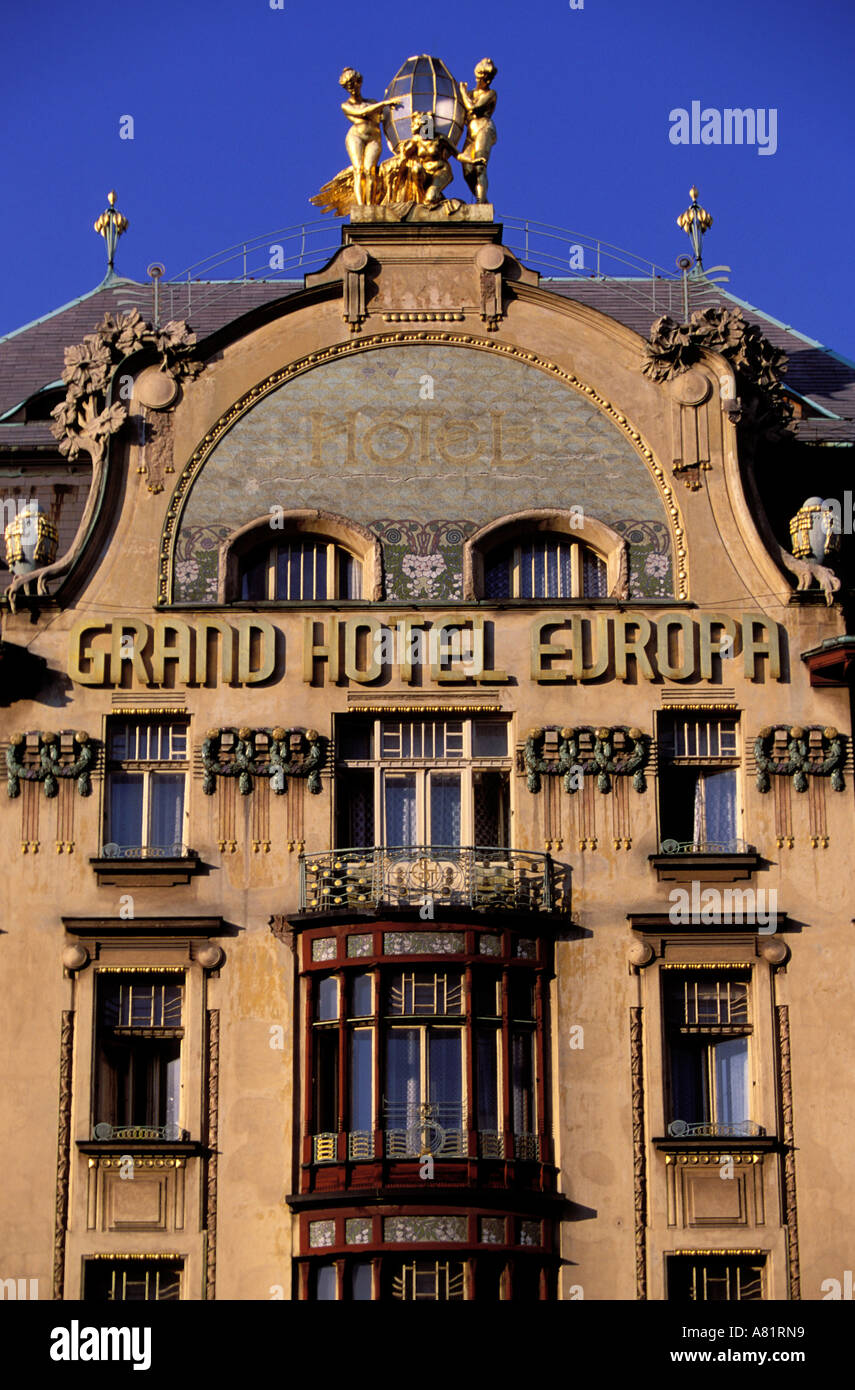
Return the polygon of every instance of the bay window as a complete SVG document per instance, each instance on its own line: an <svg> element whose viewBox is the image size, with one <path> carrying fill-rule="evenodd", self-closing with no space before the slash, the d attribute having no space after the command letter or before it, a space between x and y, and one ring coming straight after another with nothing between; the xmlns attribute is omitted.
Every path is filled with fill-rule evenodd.
<svg viewBox="0 0 855 1390"><path fill-rule="evenodd" d="M333 1162L341 1157L337 1133L345 1129L348 1160L371 1160L381 1152L387 1158L416 1159L430 1152L437 1158L474 1156L538 1161L540 1154L536 1081L540 1065L534 1002L534 973L519 965L503 970L479 965L468 969L429 965L400 969L386 967L367 971L313 977L313 1162Z"/></svg>

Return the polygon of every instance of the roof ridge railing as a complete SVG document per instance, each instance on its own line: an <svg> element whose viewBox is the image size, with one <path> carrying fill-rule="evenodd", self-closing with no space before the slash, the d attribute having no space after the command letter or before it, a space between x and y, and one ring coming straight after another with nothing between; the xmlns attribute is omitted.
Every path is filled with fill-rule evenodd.
<svg viewBox="0 0 855 1390"><path fill-rule="evenodd" d="M527 265L549 278L609 284L621 298L655 313L684 311L684 274L679 270L670 271L652 261L598 237L530 219L507 216L498 219L506 230L503 243ZM186 267L181 273L159 282L159 296L164 314L187 316L231 296L240 285L286 283L300 273L325 265L340 247L335 235L341 222L322 219L287 226L237 242ZM718 287L698 273L687 276L689 299L698 302ZM233 273L215 275L228 267Z"/></svg>

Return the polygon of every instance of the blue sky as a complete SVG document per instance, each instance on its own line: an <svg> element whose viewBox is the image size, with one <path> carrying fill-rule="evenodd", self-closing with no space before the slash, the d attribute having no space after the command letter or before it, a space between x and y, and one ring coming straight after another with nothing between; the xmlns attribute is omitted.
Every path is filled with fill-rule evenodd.
<svg viewBox="0 0 855 1390"><path fill-rule="evenodd" d="M118 272L140 280L155 259L171 274L238 241L317 217L307 198L346 163L339 73L348 64L365 73L365 95L379 97L407 55L423 51L441 57L457 78L471 82L474 63L489 54L498 66L497 144L490 165L491 196L500 213L535 219L601 238L671 268L689 244L675 224L694 180L715 221L705 247L705 262L732 266L732 292L849 357L855 357L848 254L853 218L853 50L855 10L851 0L720 0L706 7L675 0L585 0L580 10L565 0L431 6L371 0L368 5L269 0L199 0L25 5L19 0L3 19L4 76L0 92L4 198L0 335L95 287L105 271L105 248L91 227L113 186L131 225L117 253ZM671 144L669 113L696 100L705 108L737 107L777 111L777 151L764 157L756 146ZM134 140L120 139L120 119L133 116ZM459 176L449 193L466 193Z"/></svg>

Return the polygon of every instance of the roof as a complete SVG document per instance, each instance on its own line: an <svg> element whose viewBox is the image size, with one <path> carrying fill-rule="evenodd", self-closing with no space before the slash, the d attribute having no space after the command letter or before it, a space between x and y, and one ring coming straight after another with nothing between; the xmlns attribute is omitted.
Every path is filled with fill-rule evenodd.
<svg viewBox="0 0 855 1390"><path fill-rule="evenodd" d="M42 390L60 384L65 348L80 341L97 327L106 313L127 312L135 306L149 321L153 318L152 284L117 279L0 339L0 447L46 449L53 443L48 422L2 424L2 417ZM799 436L809 442L848 443L855 441L855 364L705 280L692 286L691 309L716 305L741 308L747 321L757 324L772 344L786 352L790 363L783 383L818 412L797 422ZM160 288L160 320L186 317L200 342L246 312L302 290L300 281L245 281L164 283ZM666 313L679 320L683 317L681 280L581 278L540 280L542 288L590 306L647 337L654 319Z"/></svg>

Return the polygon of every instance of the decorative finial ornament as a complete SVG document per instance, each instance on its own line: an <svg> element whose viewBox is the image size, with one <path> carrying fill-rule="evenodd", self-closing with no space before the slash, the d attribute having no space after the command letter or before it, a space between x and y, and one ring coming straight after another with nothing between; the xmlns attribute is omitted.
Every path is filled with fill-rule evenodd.
<svg viewBox="0 0 855 1390"><path fill-rule="evenodd" d="M115 190L111 190L108 195L108 206L94 223L94 230L105 239L108 255L108 274L114 270L114 257L119 237L127 230L129 224L127 219L115 206L117 196Z"/></svg>
<svg viewBox="0 0 855 1390"><path fill-rule="evenodd" d="M689 191L692 201L691 206L678 217L677 223L690 238L698 267L702 269L702 246L703 236L713 224L713 217L697 203L698 189L693 185Z"/></svg>

